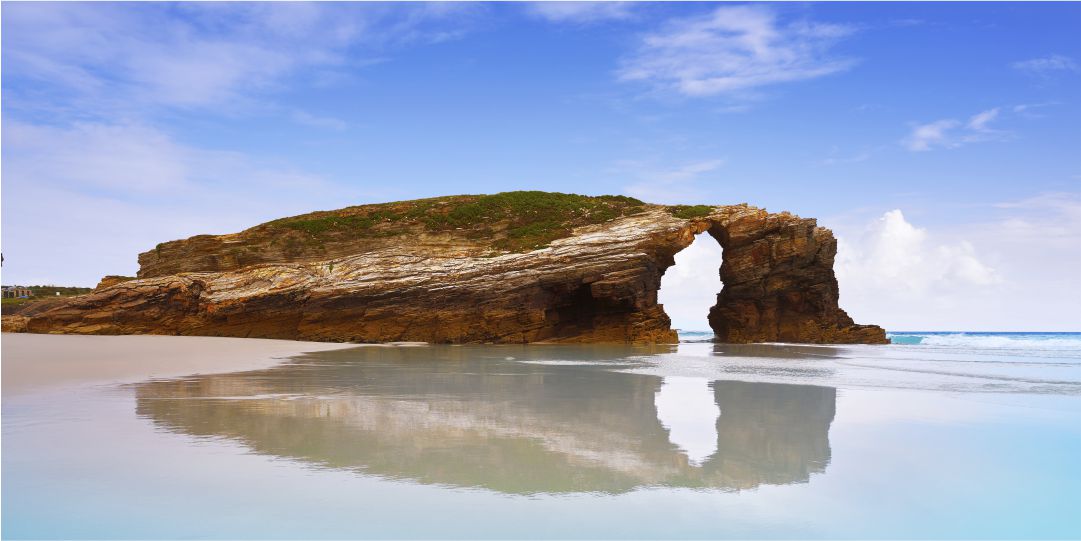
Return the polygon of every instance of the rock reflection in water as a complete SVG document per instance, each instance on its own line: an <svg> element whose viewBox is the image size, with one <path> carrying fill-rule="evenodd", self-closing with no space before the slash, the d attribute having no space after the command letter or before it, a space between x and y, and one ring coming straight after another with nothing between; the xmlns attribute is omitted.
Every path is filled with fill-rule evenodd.
<svg viewBox="0 0 1081 541"><path fill-rule="evenodd" d="M598 346L435 346L418 348L369 347L305 355L294 362L268 370L148 382L137 386L137 413L165 429L194 436L237 439L258 453L290 458L325 467L352 469L371 475L462 487L480 487L508 493L601 492L616 493L650 485L737 490L768 484L806 483L812 473L824 471L829 459L828 430L834 416L836 390L828 387L723 381L671 385L660 377L610 370L640 363L640 356L656 350ZM670 434L680 404L707 408ZM702 433L714 441L703 444Z"/></svg>
<svg viewBox="0 0 1081 541"><path fill-rule="evenodd" d="M663 378L663 382L655 398L658 419L669 432L669 440L685 452L691 464L696 466L701 465L702 461L713 454L717 448L717 419L720 413L708 380L704 378L667 376Z"/></svg>
<svg viewBox="0 0 1081 541"><path fill-rule="evenodd" d="M791 344L733 344L715 343L713 347L713 353L717 356L744 357L757 357L775 359L802 359L831 357L840 357L840 348L832 346Z"/></svg>

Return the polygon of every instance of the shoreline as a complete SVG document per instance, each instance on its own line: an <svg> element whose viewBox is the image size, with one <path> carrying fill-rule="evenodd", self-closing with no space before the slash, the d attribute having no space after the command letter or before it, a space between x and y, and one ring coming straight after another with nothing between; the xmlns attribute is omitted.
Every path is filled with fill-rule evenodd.
<svg viewBox="0 0 1081 541"><path fill-rule="evenodd" d="M105 336L3 333L0 337L0 376L0 391L5 397L87 385L119 384L132 383L153 378L181 377L199 374L223 373L269 368L303 353L360 347L365 344L314 342L248 338L146 335Z"/></svg>

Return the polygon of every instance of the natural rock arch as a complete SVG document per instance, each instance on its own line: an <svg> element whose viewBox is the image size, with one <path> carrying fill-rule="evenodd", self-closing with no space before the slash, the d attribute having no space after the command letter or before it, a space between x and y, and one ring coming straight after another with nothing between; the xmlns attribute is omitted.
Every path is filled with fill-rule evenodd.
<svg viewBox="0 0 1081 541"><path fill-rule="evenodd" d="M715 304L709 311L708 322L718 342L886 343L885 333L879 326L857 324L838 306L839 288L833 269L837 246L836 239L829 229L818 227L815 219L803 219L786 212L772 214L756 208L742 205L717 208L717 212L693 221L679 239L677 252L689 246L698 233L706 232L722 246L722 263L719 270L722 287ZM675 263L673 257L665 259L665 270Z"/></svg>
<svg viewBox="0 0 1081 541"><path fill-rule="evenodd" d="M5 330L54 333L207 335L366 342L421 341L440 343L611 342L675 343L678 339L657 299L662 274L698 233L707 232L723 246L722 289L708 319L720 342L886 343L880 327L856 325L838 305L838 286L832 270L837 241L814 221L785 213L774 214L746 205L707 207L690 218L674 207L642 204L635 212L599 223L579 226L544 247L523 252L493 251L491 237L510 233L493 226L483 229L488 238L469 231L423 229L423 225L395 222L362 237L333 237L311 249L296 240L301 232L275 229L275 221L239 233L169 242L141 255L139 278L101 288L90 294L36 307L5 320ZM295 250L279 250L283 244L302 246Z"/></svg>

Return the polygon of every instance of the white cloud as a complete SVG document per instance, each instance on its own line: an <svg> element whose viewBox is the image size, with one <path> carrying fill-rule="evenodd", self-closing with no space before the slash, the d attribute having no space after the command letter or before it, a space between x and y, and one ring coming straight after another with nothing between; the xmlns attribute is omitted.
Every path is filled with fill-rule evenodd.
<svg viewBox="0 0 1081 541"><path fill-rule="evenodd" d="M699 178L719 169L725 163L722 158L691 162L667 168L636 160L628 160L617 163L614 171L623 174L630 174L639 180L625 187L624 191L630 195L650 202L667 203L682 203L701 198L695 183Z"/></svg>
<svg viewBox="0 0 1081 541"><path fill-rule="evenodd" d="M707 15L670 21L659 31L645 36L636 54L626 59L618 72L620 80L647 82L659 88L690 96L705 96L738 93L769 85L811 79L846 70L854 64L853 60L833 58L825 53L836 40L853 32L848 26L801 21L786 25L779 22L771 7L757 5L721 6Z"/></svg>
<svg viewBox="0 0 1081 541"><path fill-rule="evenodd" d="M1013 113L1022 116L1029 118L1042 118L1044 115L1038 111L1044 108L1059 105L1059 102L1042 102L1038 103L1020 104L1015 106L1011 109Z"/></svg>
<svg viewBox="0 0 1081 541"><path fill-rule="evenodd" d="M987 131L989 123L998 117L999 112L999 108L993 108L974 115L968 121L967 126L970 130L979 131Z"/></svg>
<svg viewBox="0 0 1081 541"><path fill-rule="evenodd" d="M624 20L632 17L633 2L612 2L608 1L592 2L566 1L542 1L527 4L529 13L551 22L558 23L586 24L609 20Z"/></svg>
<svg viewBox="0 0 1081 541"><path fill-rule="evenodd" d="M1071 58L1063 55L1053 54L1048 56L1015 62L1010 65L1014 68L1034 75L1047 76L1057 72L1075 72L1079 70L1077 63Z"/></svg>
<svg viewBox="0 0 1081 541"><path fill-rule="evenodd" d="M964 122L954 119L943 119L928 123L914 125L909 135L900 142L910 151L927 151L937 148L948 149L957 148L969 143L1004 140L1010 136L1009 132L990 128L990 124L999 117L1000 109L996 107L977 113Z"/></svg>
<svg viewBox="0 0 1081 541"><path fill-rule="evenodd" d="M945 119L925 124L921 124L914 126L910 135L904 142L905 146L910 150L915 151L925 151L930 149L935 146L942 146L947 148L951 148L957 144L946 135L960 124L957 120L949 119Z"/></svg>
<svg viewBox="0 0 1081 541"><path fill-rule="evenodd" d="M838 239L838 254L835 267L841 291L841 304L858 322L879 324L893 330L1078 330L1077 308L1081 302L1081 208L1081 193L1050 193L997 205L989 210L999 214L983 221L959 225L943 225L933 230L912 225L899 210L887 212L866 227L835 228Z"/></svg>
<svg viewBox="0 0 1081 541"><path fill-rule="evenodd" d="M204 233L225 233L239 230L267 220L321 208L339 208L347 201L359 201L361 194L274 160L260 160L237 152L201 149L184 144L153 128L135 124L79 124L68 128L27 124L5 119L2 166L4 271L5 281L92 285L104 274L134 274L137 254L163 241Z"/></svg>
<svg viewBox="0 0 1081 541"><path fill-rule="evenodd" d="M960 296L988 294L990 288L1001 281L997 272L979 257L973 244L965 240L947 241L935 238L925 229L917 227L907 221L901 210L897 209L885 213L863 231L850 236L840 236L835 269L841 290L843 308L849 309L858 321L881 324L893 329L919 330L928 322L903 311L914 310L921 314L949 308L942 303Z"/></svg>
<svg viewBox="0 0 1081 541"><path fill-rule="evenodd" d="M850 287L869 285L876 287L887 286L906 293L924 293L932 289L974 285L990 285L998 281L995 271L979 260L971 243L963 241L952 244L935 244L928 241L928 232L909 223L899 208L886 213L870 226L862 237L841 243L837 260L837 275Z"/></svg>

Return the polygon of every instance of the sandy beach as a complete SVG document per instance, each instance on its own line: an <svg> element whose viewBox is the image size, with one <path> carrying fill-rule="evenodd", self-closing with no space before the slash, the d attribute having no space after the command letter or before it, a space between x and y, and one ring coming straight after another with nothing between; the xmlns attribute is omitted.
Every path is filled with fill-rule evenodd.
<svg viewBox="0 0 1081 541"><path fill-rule="evenodd" d="M129 383L152 378L251 370L270 367L292 356L303 353L357 347L351 344L237 338L141 335L130 336L45 335L4 333L0 338L2 354L2 393L6 396L68 386L92 384Z"/></svg>

